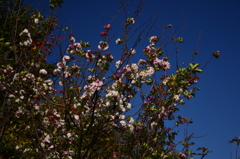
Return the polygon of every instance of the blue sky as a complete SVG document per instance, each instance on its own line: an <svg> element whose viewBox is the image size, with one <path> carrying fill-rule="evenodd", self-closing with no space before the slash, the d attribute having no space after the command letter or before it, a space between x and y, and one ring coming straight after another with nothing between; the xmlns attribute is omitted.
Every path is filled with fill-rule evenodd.
<svg viewBox="0 0 240 159"><path fill-rule="evenodd" d="M189 132L194 132L195 136L208 135L202 138L195 139L196 147L205 146L214 151L205 158L210 159L223 159L230 158L230 153L228 141L234 137L240 136L239 118L240 106L238 99L240 94L240 76L239 74L240 64L239 60L240 56L240 8L240 0L177 0L147 0L143 6L145 8L141 14L140 18L136 22L136 26L147 20L157 9L160 16L158 23L170 24L177 25L181 18L180 29L185 23L189 23L187 27L181 35L185 42L179 46L179 59L183 62L189 62L193 51L198 40L199 33L201 30L201 37L198 48L199 54L195 58L195 62L199 62L203 65L210 59L212 51L221 50L221 57L217 60L213 60L204 70L199 81L198 86L202 89L197 94L195 98L187 102L187 106L180 107L180 114L193 119L194 123L189 128ZM102 30L104 24L108 24L111 20L119 6L118 0L90 0L84 1L74 0L66 1L60 10L60 20L63 26L72 27L73 32L77 40L89 41L93 45L93 49L97 49L97 45L101 38L99 34ZM119 15L113 24L113 28L110 34L114 34L123 21L123 16ZM136 48L137 52L136 59L140 59L143 49L149 40L145 39L145 41ZM116 58L120 53L120 48L115 46L109 50ZM132 4L129 8L131 14L139 1L134 0ZM155 35L161 34L158 30ZM104 15L104 23L101 16Z"/></svg>

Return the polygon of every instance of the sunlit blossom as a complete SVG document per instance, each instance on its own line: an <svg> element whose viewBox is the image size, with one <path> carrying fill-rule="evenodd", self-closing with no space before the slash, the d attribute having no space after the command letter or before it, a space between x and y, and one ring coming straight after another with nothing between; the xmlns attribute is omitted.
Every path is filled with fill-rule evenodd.
<svg viewBox="0 0 240 159"><path fill-rule="evenodd" d="M131 132L134 130L134 126L131 124L126 125L128 126Z"/></svg>
<svg viewBox="0 0 240 159"><path fill-rule="evenodd" d="M71 44L72 43L75 43L76 40L75 39L72 35L69 40Z"/></svg>
<svg viewBox="0 0 240 159"><path fill-rule="evenodd" d="M47 74L47 71L44 69L40 69L39 73L45 75Z"/></svg>
<svg viewBox="0 0 240 159"><path fill-rule="evenodd" d="M129 122L130 124L134 124L134 120L131 116Z"/></svg>
<svg viewBox="0 0 240 159"><path fill-rule="evenodd" d="M123 62L119 60L117 61L115 66L118 68L119 68L122 63Z"/></svg>
<svg viewBox="0 0 240 159"><path fill-rule="evenodd" d="M132 55L136 54L136 50L132 48L131 50L130 48L130 54Z"/></svg>
<svg viewBox="0 0 240 159"><path fill-rule="evenodd" d="M37 18L35 18L34 21L35 24L39 23L39 19Z"/></svg>
<svg viewBox="0 0 240 159"><path fill-rule="evenodd" d="M180 99L180 95L174 95L174 97L173 97L175 101L179 101Z"/></svg>
<svg viewBox="0 0 240 159"><path fill-rule="evenodd" d="M118 45L122 43L123 42L122 38L118 38L116 41L117 46Z"/></svg>
<svg viewBox="0 0 240 159"><path fill-rule="evenodd" d="M126 122L123 120L121 120L120 123L124 128L126 126Z"/></svg>

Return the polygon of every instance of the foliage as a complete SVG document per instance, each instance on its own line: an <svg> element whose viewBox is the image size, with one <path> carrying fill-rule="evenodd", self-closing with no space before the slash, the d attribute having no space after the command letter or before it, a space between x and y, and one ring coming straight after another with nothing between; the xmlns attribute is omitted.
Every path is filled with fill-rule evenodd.
<svg viewBox="0 0 240 159"><path fill-rule="evenodd" d="M236 149L235 153L236 157L234 158L238 159L238 152L240 141L240 137L234 137L233 139L229 141L230 149L230 158L232 159L233 157L232 149L231 144L236 143Z"/></svg>
<svg viewBox="0 0 240 159"><path fill-rule="evenodd" d="M90 49L90 43L81 41L77 42L73 34L69 35L69 45L64 53L60 51L58 63L47 62L56 45L63 51L61 43L66 39L60 35L54 36L54 31L58 26L54 14L43 18L42 13L22 4L18 1L7 1L0 1L2 14L0 19L1 23L0 54L2 60L0 70L1 109L0 120L1 132L0 136L1 156L8 158L143 158L147 159L154 158L173 159L180 158L190 158L194 155L200 155L203 159L209 152L206 147L200 147L201 153L194 153L190 148L194 143L190 141L193 135L187 136L181 141L174 140L178 133L178 128L182 125L192 123L192 120L177 114L181 105L185 105L185 101L194 97L199 88L195 87L201 73L200 64L191 62L187 67L179 68L169 73L171 67L170 56L166 56L166 46L170 43L184 43L183 38L172 34L167 43L161 40L161 35L152 37L152 25L142 26L146 33L140 31L132 48L128 42L137 32L132 30L142 9L140 4L136 10L134 16L130 17L126 14L123 26L123 35L116 40L116 45L122 48L122 54L120 59L115 61L113 55L107 50L111 47L109 37L112 27L112 23L104 26L100 35L103 39L96 50ZM136 53L135 47L146 37L150 37L149 43L143 50L144 59L139 59L139 63L133 63L132 59ZM50 9L56 9L63 1L50 0ZM142 101L139 105L133 105L133 101L140 94ZM162 26L163 31L162 36L168 29L174 29L172 24ZM127 5L121 0L122 8L118 11L127 10ZM219 57L219 51L215 51L213 57ZM155 21L151 19L147 22L151 23ZM165 123L169 120L173 125ZM144 92L143 88L150 90ZM62 31L68 31L65 27ZM181 144L181 149L177 148Z"/></svg>

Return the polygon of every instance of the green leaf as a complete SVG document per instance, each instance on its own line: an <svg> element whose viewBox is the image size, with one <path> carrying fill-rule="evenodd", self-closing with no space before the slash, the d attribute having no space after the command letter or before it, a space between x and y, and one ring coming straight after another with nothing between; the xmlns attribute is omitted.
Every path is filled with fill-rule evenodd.
<svg viewBox="0 0 240 159"><path fill-rule="evenodd" d="M153 81L151 77L150 79L146 80L146 84L149 85L153 83Z"/></svg>
<svg viewBox="0 0 240 159"><path fill-rule="evenodd" d="M64 31L68 30L68 27L64 27L66 28L63 28L63 32Z"/></svg>
<svg viewBox="0 0 240 159"><path fill-rule="evenodd" d="M193 63L191 63L189 64L190 68L193 68L194 64L193 66Z"/></svg>
<svg viewBox="0 0 240 159"><path fill-rule="evenodd" d="M183 43L184 41L182 37L178 37L180 38L175 39L176 42Z"/></svg>
<svg viewBox="0 0 240 159"><path fill-rule="evenodd" d="M198 68L197 68L193 70L196 72L202 72L204 71Z"/></svg>
<svg viewBox="0 0 240 159"><path fill-rule="evenodd" d="M10 42L6 42L5 45L10 45Z"/></svg>
<svg viewBox="0 0 240 159"><path fill-rule="evenodd" d="M89 67L88 71L91 72L95 71L94 70L94 68L90 69Z"/></svg>
<svg viewBox="0 0 240 159"><path fill-rule="evenodd" d="M200 65L201 64L197 63L195 64L194 64L193 68L196 68L200 66Z"/></svg>

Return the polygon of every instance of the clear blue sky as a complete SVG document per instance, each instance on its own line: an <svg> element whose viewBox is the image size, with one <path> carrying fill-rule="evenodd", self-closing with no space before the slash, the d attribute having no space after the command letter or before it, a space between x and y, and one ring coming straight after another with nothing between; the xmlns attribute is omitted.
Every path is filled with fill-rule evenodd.
<svg viewBox="0 0 240 159"><path fill-rule="evenodd" d="M170 24L176 26L181 18L181 27L186 23L189 24L181 35L185 41L180 47L179 57L182 62L188 62L191 58L191 54L195 47L200 30L202 33L198 49L200 52L195 61L205 64L211 56L211 53L216 50L221 50L221 56L219 60L214 60L207 66L202 75L198 85L202 89L197 94L195 98L187 102L187 106L180 108L180 114L193 119L194 123L189 128L189 132L194 132L195 136L209 135L202 138L194 140L197 147L205 146L214 152L205 157L208 159L226 159L230 158L230 153L228 141L234 137L240 136L240 106L239 102L240 78L240 64L239 60L240 56L240 0L146 0L144 6L145 8L140 17L136 22L137 25L144 21L157 10L160 14L159 23ZM97 45L100 40L99 32L103 31L102 13L104 16L104 24L108 24L111 20L119 6L118 0L87 0L83 1L77 0L66 0L59 12L62 24L69 27L72 25L73 32L77 40L89 41L93 48L91 49L97 49ZM121 16L113 23L113 31L109 33L114 35L117 27L121 25L122 21ZM146 44L137 47L137 51L136 58L141 57L142 51ZM113 55L121 53L118 47L108 49ZM130 13L136 5L138 1L134 0L133 4L129 7Z"/></svg>

